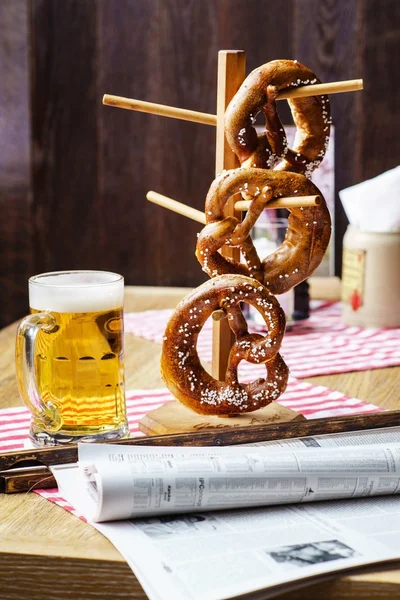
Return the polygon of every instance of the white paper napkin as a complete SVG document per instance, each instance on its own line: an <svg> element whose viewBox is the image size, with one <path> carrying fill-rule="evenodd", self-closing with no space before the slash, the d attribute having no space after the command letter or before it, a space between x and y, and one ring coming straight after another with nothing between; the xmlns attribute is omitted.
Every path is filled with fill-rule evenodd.
<svg viewBox="0 0 400 600"><path fill-rule="evenodd" d="M400 166L399 166L374 178L340 191L339 196L350 224L366 232L396 232L400 231Z"/></svg>

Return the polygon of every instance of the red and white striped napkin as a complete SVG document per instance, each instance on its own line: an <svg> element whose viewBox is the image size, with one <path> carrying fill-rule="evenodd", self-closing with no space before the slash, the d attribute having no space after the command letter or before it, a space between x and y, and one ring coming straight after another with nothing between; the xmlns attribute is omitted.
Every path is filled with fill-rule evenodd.
<svg viewBox="0 0 400 600"><path fill-rule="evenodd" d="M328 304L314 303L314 307L308 320L296 322L288 326L281 348L281 352L292 376L298 378L304 378L319 375L383 368L400 365L400 329L365 329L357 327L350 327L344 324L341 318L341 303ZM125 330L140 337L160 343L168 320L174 310L156 310L137 313L129 313L125 315ZM209 318L199 336L198 345L199 356L204 361L211 361L212 343L211 329L213 329ZM264 374L265 368L261 366L255 368L247 363L241 363L242 376L251 372L256 379ZM263 333L266 328L256 324L250 324L249 331Z"/></svg>
<svg viewBox="0 0 400 600"><path fill-rule="evenodd" d="M315 386L309 383L291 378L286 391L279 399L279 403L300 412L307 418L320 418L338 415L346 415L376 412L382 410L378 407L321 386ZM19 407L0 410L0 453L24 448L28 439L28 432L30 420L30 414L27 409ZM130 429L133 436L143 436L138 427L139 421L144 415L168 402L173 401L173 398L166 388L147 390L134 390L127 393L127 410ZM55 488L51 490L35 490L39 495L60 506L79 517L82 517L62 497ZM253 379L254 375L250 374L248 379Z"/></svg>
<svg viewBox="0 0 400 600"><path fill-rule="evenodd" d="M358 399L349 397L341 393L322 386L316 386L306 382L297 380L291 377L286 390L279 399L280 404L301 413L308 418L319 418L349 414L357 414L382 410L378 407L364 402ZM28 440L28 433L30 421L30 412L24 407L14 407L0 410L0 452L22 449ZM133 436L144 436L139 430L139 422L141 418L151 411L174 399L166 388L139 390L128 391L126 401L129 426ZM251 373L242 380L251 381L254 377Z"/></svg>

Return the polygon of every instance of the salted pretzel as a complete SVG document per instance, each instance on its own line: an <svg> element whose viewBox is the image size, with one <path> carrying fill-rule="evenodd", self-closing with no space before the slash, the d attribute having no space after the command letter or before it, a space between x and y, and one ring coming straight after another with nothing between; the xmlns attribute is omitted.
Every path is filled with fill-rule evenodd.
<svg viewBox="0 0 400 600"><path fill-rule="evenodd" d="M276 97L279 92L300 86L321 83L312 71L297 61L289 60L276 60L265 64L252 71L245 80L231 101L225 113L225 131L228 142L243 167L257 167L266 169L287 170L305 174L308 178L323 159L328 145L331 120L330 115L329 100L327 96L317 96L289 99L288 101L297 130L294 142L293 149L289 149L285 132L276 109ZM261 110L265 116L266 132L258 135L254 127L255 118Z"/></svg>
<svg viewBox="0 0 400 600"><path fill-rule="evenodd" d="M196 255L206 273L211 277L230 273L246 275L255 279L264 285L274 294L284 293L311 275L322 259L328 245L331 231L331 221L327 206L318 188L302 174L253 168L240 168L224 172L214 180L207 195L205 208L207 224L199 235L196 248ZM250 230L267 203L274 198L299 195L319 195L322 203L311 207L291 208L285 239L280 247L261 262L254 247L250 234ZM233 217L225 217L224 209L229 199L235 194L243 191L254 197L243 223ZM224 244L239 247L246 262L241 263L221 255L219 251Z"/></svg>
<svg viewBox="0 0 400 600"><path fill-rule="evenodd" d="M241 275L228 275L213 278L197 288L180 302L167 325L163 343L161 363L161 373L168 388L177 399L197 413L211 415L227 415L244 413L256 410L265 406L277 399L286 388L288 376L288 369L278 351L281 344L285 328L285 318L284 313L277 300L264 286L252 279ZM198 335L207 319L218 309L226 310L229 326L237 338L230 352L225 381L219 381L210 376L201 365L196 347ZM253 305L261 314L268 328L267 335L248 334L247 324L240 309L241 301ZM242 360L257 364L266 364L266 379L259 379L251 383L246 384L238 382L237 367Z"/></svg>

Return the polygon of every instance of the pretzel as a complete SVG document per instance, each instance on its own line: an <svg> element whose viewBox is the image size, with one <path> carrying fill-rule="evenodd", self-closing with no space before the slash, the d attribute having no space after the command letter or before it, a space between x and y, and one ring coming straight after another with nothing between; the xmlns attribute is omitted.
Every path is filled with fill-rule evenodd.
<svg viewBox="0 0 400 600"><path fill-rule="evenodd" d="M161 362L161 373L169 390L177 399L197 413L211 415L229 415L253 411L263 407L279 397L286 387L288 376L288 369L278 351L281 344L285 328L285 318L284 313L275 297L263 286L254 280L241 275L227 275L209 280L197 288L180 302L167 325L163 342ZM197 338L204 324L214 311L219 309L226 311L230 328L234 332L236 340L230 352L225 381L219 381L211 377L201 365L196 348ZM247 302L257 308L265 321L268 331L266 335L248 334L247 324L240 309L240 302ZM257 364L266 364L266 379L260 379L248 384L238 382L237 367L242 360Z"/></svg>
<svg viewBox="0 0 400 600"><path fill-rule="evenodd" d="M231 101L225 113L225 133L232 150L237 156L242 166L291 171L305 174L308 178L314 169L318 167L324 156L328 145L331 120L330 115L329 100L327 96L314 96L287 100L297 129L293 149L288 148L287 138L277 111L275 98L279 92L298 86L321 83L312 71L297 61L287 60L276 60L265 64L251 72ZM265 134L258 135L253 125L256 117L261 110L265 114L266 129Z"/></svg>
<svg viewBox="0 0 400 600"><path fill-rule="evenodd" d="M208 223L200 233L197 241L196 255L206 273L211 277L231 273L244 275L255 279L264 285L274 294L282 294L311 275L321 261L329 243L331 228L331 224L329 212L321 193L312 182L303 175L295 173L254 168L241 168L224 172L215 179L211 186L206 199L206 219ZM315 206L289 209L288 227L284 241L280 247L261 262L257 254L250 236L250 230L268 201L281 196L311 195L320 194L322 202ZM232 196L243 191L254 197L244 221L240 223L235 217L224 217L224 207ZM226 244L241 248L245 263L240 263L221 255L219 251Z"/></svg>

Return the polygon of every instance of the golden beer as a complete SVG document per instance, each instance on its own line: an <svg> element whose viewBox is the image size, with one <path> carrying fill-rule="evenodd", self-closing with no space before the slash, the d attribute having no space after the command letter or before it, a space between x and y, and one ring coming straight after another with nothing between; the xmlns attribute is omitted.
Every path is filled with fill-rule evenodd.
<svg viewBox="0 0 400 600"><path fill-rule="evenodd" d="M80 439L116 439L128 434L124 386L123 310L123 279L107 287L101 277L99 282L91 271L84 275L72 277L49 274L45 284L30 283L30 302L31 318L39 318L43 315L50 314L50 322L47 328L38 327L32 349L32 363L36 392L42 406L56 416L57 422L56 431L46 431L45 420L41 411L32 411L31 438L38 444L63 443Z"/></svg>

